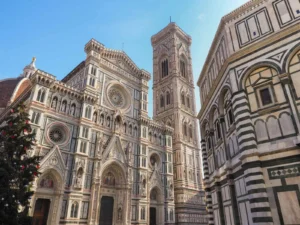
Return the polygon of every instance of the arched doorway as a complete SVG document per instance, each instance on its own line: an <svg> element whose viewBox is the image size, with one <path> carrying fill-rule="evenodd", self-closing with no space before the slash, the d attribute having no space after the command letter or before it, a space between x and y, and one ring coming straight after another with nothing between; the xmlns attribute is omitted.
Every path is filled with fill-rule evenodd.
<svg viewBox="0 0 300 225"><path fill-rule="evenodd" d="M123 225L127 224L127 219L128 201L130 201L130 197L129 186L126 178L126 174L123 167L117 163L113 162L106 166L105 167L101 175L101 182L100 189L99 204L98 219L99 225L109 225L116 224Z"/></svg>
<svg viewBox="0 0 300 225"><path fill-rule="evenodd" d="M149 225L152 225L163 224L164 218L163 220L164 213L163 215L164 210L163 197L161 190L157 187L153 187L150 193L150 202L149 213L149 217L148 222L149 220Z"/></svg>
<svg viewBox="0 0 300 225"><path fill-rule="evenodd" d="M59 173L55 169L51 169L43 172L42 174L36 182L35 187L34 185L35 193L31 202L31 211L30 213L33 217L33 225L53 225L58 223L59 212L57 211L61 202L62 196L61 188L62 184L62 179Z"/></svg>

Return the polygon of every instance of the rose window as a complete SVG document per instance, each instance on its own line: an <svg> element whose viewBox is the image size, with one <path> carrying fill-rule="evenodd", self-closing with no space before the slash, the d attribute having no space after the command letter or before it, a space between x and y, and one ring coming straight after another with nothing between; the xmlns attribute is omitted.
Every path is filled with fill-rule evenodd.
<svg viewBox="0 0 300 225"><path fill-rule="evenodd" d="M122 107L124 104L124 97L123 97L121 92L120 91L115 89L111 89L109 92L109 98L112 104L116 107Z"/></svg>
<svg viewBox="0 0 300 225"><path fill-rule="evenodd" d="M68 138L68 133L69 133L68 129L65 125L58 123L57 123L49 126L48 131L48 140L54 144L58 145L66 143L66 142Z"/></svg>
<svg viewBox="0 0 300 225"><path fill-rule="evenodd" d="M63 138L63 134L62 134L61 130L57 129L53 130L51 130L49 134L50 138L53 142L61 142Z"/></svg>
<svg viewBox="0 0 300 225"><path fill-rule="evenodd" d="M123 111L127 111L131 106L131 99L132 97L126 88L121 84L113 82L114 83L109 84L107 88L107 97L108 101L113 108L115 108L119 109Z"/></svg>

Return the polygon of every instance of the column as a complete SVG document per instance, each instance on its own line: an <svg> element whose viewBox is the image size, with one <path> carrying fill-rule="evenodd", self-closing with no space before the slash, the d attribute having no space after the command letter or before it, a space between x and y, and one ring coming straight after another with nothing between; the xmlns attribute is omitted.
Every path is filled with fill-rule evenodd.
<svg viewBox="0 0 300 225"><path fill-rule="evenodd" d="M240 220L238 206L237 201L235 188L234 184L234 180L232 175L228 175L228 182L229 190L231 198L231 203L233 215L234 221L234 225L240 225Z"/></svg>
<svg viewBox="0 0 300 225"><path fill-rule="evenodd" d="M201 146L202 158L203 164L204 180L210 179L209 178L209 172L208 167L207 156L206 143L204 139L201 142Z"/></svg>
<svg viewBox="0 0 300 225"><path fill-rule="evenodd" d="M242 90L232 94L233 112L235 117L236 127L242 163L242 167L244 170L244 175L246 184L246 188L250 205L251 210L251 214L252 220L254 224L264 225L269 224L267 225L273 224L273 221L268 197L262 170L260 163L260 159L258 155L257 148L257 144L254 127L251 120L250 115L251 114L247 96L244 90Z"/></svg>
<svg viewBox="0 0 300 225"><path fill-rule="evenodd" d="M212 208L212 200L210 188L206 188L205 190L206 202L206 206L208 217L208 225L214 225L213 209Z"/></svg>
<svg viewBox="0 0 300 225"><path fill-rule="evenodd" d="M216 187L217 199L218 203L219 213L221 225L225 225L225 219L224 212L223 201L221 191L221 186L219 182L217 182L215 183Z"/></svg>

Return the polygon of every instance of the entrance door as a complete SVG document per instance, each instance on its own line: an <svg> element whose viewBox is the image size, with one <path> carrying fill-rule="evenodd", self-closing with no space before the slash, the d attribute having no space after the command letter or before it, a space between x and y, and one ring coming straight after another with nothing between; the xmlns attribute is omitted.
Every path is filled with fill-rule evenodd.
<svg viewBox="0 0 300 225"><path fill-rule="evenodd" d="M49 199L38 199L35 204L35 208L33 216L33 225L47 225L48 213L49 213L50 201Z"/></svg>
<svg viewBox="0 0 300 225"><path fill-rule="evenodd" d="M114 201L113 197L103 196L101 199L101 207L100 214L99 225L112 225L113 219L113 209Z"/></svg>
<svg viewBox="0 0 300 225"><path fill-rule="evenodd" d="M156 225L156 208L152 207L150 207L150 225Z"/></svg>

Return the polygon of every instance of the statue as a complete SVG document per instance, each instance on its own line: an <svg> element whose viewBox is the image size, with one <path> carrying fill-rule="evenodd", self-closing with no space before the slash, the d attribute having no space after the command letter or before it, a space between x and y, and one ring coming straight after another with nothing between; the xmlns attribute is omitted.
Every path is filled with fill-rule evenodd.
<svg viewBox="0 0 300 225"><path fill-rule="evenodd" d="M123 208L119 207L118 212L118 220L122 220L122 209Z"/></svg>
<svg viewBox="0 0 300 225"><path fill-rule="evenodd" d="M97 138L98 139L99 138L98 142L97 140L97 145L96 150L97 148L97 153L98 157L101 157L103 149L104 141L102 136L101 138L100 134Z"/></svg>
<svg viewBox="0 0 300 225"><path fill-rule="evenodd" d="M132 162L131 161L132 149L132 144L130 141L127 146L126 152L128 163Z"/></svg>
<svg viewBox="0 0 300 225"><path fill-rule="evenodd" d="M72 104L70 114L74 116L75 114L75 106L76 105Z"/></svg>
<svg viewBox="0 0 300 225"><path fill-rule="evenodd" d="M172 182L169 186L168 191L168 195L170 196L168 196L171 200L173 197L173 187Z"/></svg>
<svg viewBox="0 0 300 225"><path fill-rule="evenodd" d="M82 169L81 167L78 171L75 182L75 187L77 188L81 188L82 182L82 172L83 174Z"/></svg>
<svg viewBox="0 0 300 225"><path fill-rule="evenodd" d="M56 108L57 104L57 99L55 96L52 101L51 108Z"/></svg>
<svg viewBox="0 0 300 225"><path fill-rule="evenodd" d="M97 113L94 113L93 116L93 122L95 122L96 124L97 120Z"/></svg>

